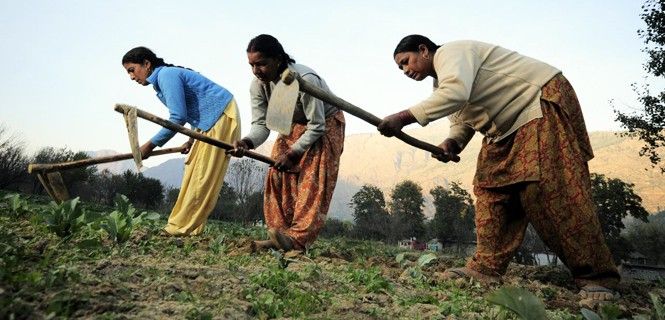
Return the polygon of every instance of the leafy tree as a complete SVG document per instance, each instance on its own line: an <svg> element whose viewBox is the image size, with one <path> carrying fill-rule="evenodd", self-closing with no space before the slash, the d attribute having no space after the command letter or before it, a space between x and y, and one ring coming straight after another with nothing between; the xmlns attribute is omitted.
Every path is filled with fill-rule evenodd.
<svg viewBox="0 0 665 320"><path fill-rule="evenodd" d="M429 192L434 197L435 214L433 219L430 224L431 233L442 242L453 242L457 244L459 249L462 243L474 240L474 222L475 212L470 194L459 185L459 183L453 182L448 190L439 185Z"/></svg>
<svg viewBox="0 0 665 320"><path fill-rule="evenodd" d="M5 189L11 186L18 187L17 184L28 179L27 166L29 161L27 157L24 153L24 148L20 139L13 135L8 136L5 127L0 125L0 189Z"/></svg>
<svg viewBox="0 0 665 320"><path fill-rule="evenodd" d="M263 189L253 192L246 200L244 209L245 209L244 213L245 223L251 223L261 221L264 219L263 209L264 193Z"/></svg>
<svg viewBox="0 0 665 320"><path fill-rule="evenodd" d="M638 95L638 99L644 109L634 114L625 114L615 109L616 119L628 130L628 134L636 136L645 143L640 152L640 156L647 156L654 167L663 161L660 153L665 145L665 96L665 90L652 95L648 84L644 84L641 91L635 83L632 88ZM643 11L641 17L648 27L644 30L638 30L638 36L644 39L645 45L644 51L650 56L644 66L646 71L656 77L665 78L665 0L647 0L642 7ZM661 172L665 174L665 166L660 165Z"/></svg>
<svg viewBox="0 0 665 320"><path fill-rule="evenodd" d="M220 191L219 198L211 214L211 218L216 219L228 221L235 221L237 218L237 196L235 190L228 185L228 183L224 182Z"/></svg>
<svg viewBox="0 0 665 320"><path fill-rule="evenodd" d="M601 174L592 173L591 178L593 199L597 210L601 226L606 240L616 260L620 260L626 256L630 249L626 241L621 237L621 231L626 227L623 222L623 219L629 216L642 221L647 221L648 213L642 205L642 199L633 190L634 184L628 183L616 178L608 178Z"/></svg>
<svg viewBox="0 0 665 320"><path fill-rule="evenodd" d="M351 226L347 223L338 219L328 218L326 221L324 226L321 231L320 235L327 238L338 237L343 237L348 235L350 230L351 230Z"/></svg>
<svg viewBox="0 0 665 320"><path fill-rule="evenodd" d="M391 200L388 206L392 217L392 231L393 240L410 237L423 237L425 229L424 224L425 217L423 213L424 202L424 198L422 194L422 188L414 182L409 180L405 180L394 187L391 196Z"/></svg>
<svg viewBox="0 0 665 320"><path fill-rule="evenodd" d="M90 193L87 197L87 200L95 201L108 206L113 205L115 197L115 195L121 192L123 182L122 180L122 176L113 174L107 170L103 170L103 171L92 176L89 182L89 187Z"/></svg>
<svg viewBox="0 0 665 320"><path fill-rule="evenodd" d="M517 263L525 265L537 265L536 254L539 253L546 252L547 248L538 235L533 226L530 223L525 231L525 235L523 241L518 249L515 254L514 259ZM554 261L556 262L556 257L554 257Z"/></svg>
<svg viewBox="0 0 665 320"><path fill-rule="evenodd" d="M263 187L265 176L267 171L267 167L258 165L255 161L244 158L233 162L229 166L225 181L233 191L235 196L234 203L236 205L233 212L228 216L235 221L246 223L250 223L258 221L263 218L262 210L263 200ZM228 198L226 201L232 200Z"/></svg>
<svg viewBox="0 0 665 320"><path fill-rule="evenodd" d="M165 196L163 204L160 211L170 213L171 210L175 204L179 195L180 189L178 188L171 187L167 187L165 191Z"/></svg>
<svg viewBox="0 0 665 320"><path fill-rule="evenodd" d="M367 184L362 186L360 190L353 196L349 205L353 208L354 222L353 235L358 238L364 239L385 240L388 236L387 232L390 220L386 210L386 205L383 192L377 187L372 185Z"/></svg>
<svg viewBox="0 0 665 320"><path fill-rule="evenodd" d="M135 173L129 170L119 175L112 174L107 169L100 173L93 175L88 183L88 188L91 190L88 196L93 200L106 205L112 205L115 200L116 194L124 194L133 203L138 207L143 208L156 209L160 207L164 199L164 190L160 181L153 178L146 177L141 173Z"/></svg>
<svg viewBox="0 0 665 320"><path fill-rule="evenodd" d="M164 198L163 187L159 180L152 178L146 177L141 173L135 173L127 169L122 175L124 185L120 189L120 193L126 195L132 203L137 204L137 207L143 207L152 209L156 208L160 205Z"/></svg>
<svg viewBox="0 0 665 320"><path fill-rule="evenodd" d="M628 228L627 238L637 251L646 256L650 264L661 265L665 264L665 251L661 249L665 241L665 214L661 213L657 215L649 217L649 222L645 223L635 223Z"/></svg>

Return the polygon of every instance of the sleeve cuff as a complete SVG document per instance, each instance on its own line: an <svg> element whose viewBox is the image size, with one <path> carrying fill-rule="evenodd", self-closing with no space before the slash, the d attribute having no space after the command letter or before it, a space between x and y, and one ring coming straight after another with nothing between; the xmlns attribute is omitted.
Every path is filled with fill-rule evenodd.
<svg viewBox="0 0 665 320"><path fill-rule="evenodd" d="M416 120L421 126L425 126L430 122L424 109L417 107L412 107L408 109Z"/></svg>
<svg viewBox="0 0 665 320"><path fill-rule="evenodd" d="M302 155L305 151L305 148L300 144L296 142L296 143L293 144L290 149L294 152L298 154L298 155Z"/></svg>
<svg viewBox="0 0 665 320"><path fill-rule="evenodd" d="M476 132L472 129L463 125L455 125L450 127L450 132L448 138L453 140L457 143L461 150L463 150Z"/></svg>
<svg viewBox="0 0 665 320"><path fill-rule="evenodd" d="M253 141L249 138L246 137L246 138L241 139L242 141L246 143L249 149L255 149L255 145Z"/></svg>

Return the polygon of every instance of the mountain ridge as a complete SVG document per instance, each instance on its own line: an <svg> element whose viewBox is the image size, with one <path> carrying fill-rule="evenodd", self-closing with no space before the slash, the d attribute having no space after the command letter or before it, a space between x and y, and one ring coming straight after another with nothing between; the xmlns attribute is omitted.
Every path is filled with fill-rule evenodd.
<svg viewBox="0 0 665 320"><path fill-rule="evenodd" d="M396 139L384 137L377 133L360 133L346 136L344 150L341 158L338 182L329 212L331 217L347 220L352 219L352 211L348 205L353 195L365 184L372 184L383 190L386 200L390 199L390 193L396 184L407 179L417 182L423 189L423 195L430 201L429 191L437 185L446 186L453 182L457 182L471 194L473 189L471 184L475 172L476 158L480 148L482 135L477 134L460 155L461 161L457 163L442 163L432 158L428 152L410 146ZM595 156L589 163L590 171L603 174L610 178L617 178L629 183L633 183L635 192L642 198L644 207L650 212L657 212L665 208L665 176L656 168L652 168L648 160L638 155L643 142L609 131L598 131L589 133ZM179 187L183 168L184 157L169 160L146 170L143 174L161 180L165 185ZM448 132L448 121L439 121L425 127L406 128L405 132L419 139L436 145L446 137ZM257 153L269 155L273 142L267 142L258 148ZM425 210L427 216L432 214L432 207L429 203Z"/></svg>

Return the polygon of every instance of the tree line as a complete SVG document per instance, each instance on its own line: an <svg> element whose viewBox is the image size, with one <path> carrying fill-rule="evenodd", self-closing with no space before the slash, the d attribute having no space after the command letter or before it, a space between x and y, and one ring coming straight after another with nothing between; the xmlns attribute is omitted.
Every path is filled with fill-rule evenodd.
<svg viewBox="0 0 665 320"><path fill-rule="evenodd" d="M62 178L72 197L79 197L83 200L109 206L113 205L116 194L123 194L138 208L154 210L167 215L175 203L180 189L166 187L157 179L146 177L141 173L128 170L118 174L105 170L99 172L95 166L61 171ZM84 151L75 152L66 148L43 147L33 155L28 155L21 138L14 134L10 134L6 128L0 124L0 189L23 192L27 194L46 195L46 191L36 176L28 174L27 169L29 163L56 163L74 161L90 158ZM253 223L262 219L263 183L266 167L258 165L249 159L233 160L220 193L220 200L211 214L212 219L221 219L246 223Z"/></svg>
<svg viewBox="0 0 665 320"><path fill-rule="evenodd" d="M425 202L422 189L417 183L407 180L399 183L393 188L387 201L381 188L371 185L364 185L352 198L350 205L353 209L354 224L329 219L323 233L324 237L341 236L394 243L400 240L414 238L423 242L434 239L453 249L453 252L463 253L462 247L475 242L474 208L471 195L456 182L450 183L448 187L436 186L428 192L433 198L434 215L430 220L426 219L423 211ZM630 260L632 253L638 252L645 256L650 264L665 264L665 255L660 248L665 238L665 212L650 216L642 204L642 199L634 191L634 185L602 174L591 173L592 195L606 241L617 263ZM536 253L549 253L548 248L538 236L533 227L529 226L526 232L524 241L515 258L518 262L526 264L536 264Z"/></svg>

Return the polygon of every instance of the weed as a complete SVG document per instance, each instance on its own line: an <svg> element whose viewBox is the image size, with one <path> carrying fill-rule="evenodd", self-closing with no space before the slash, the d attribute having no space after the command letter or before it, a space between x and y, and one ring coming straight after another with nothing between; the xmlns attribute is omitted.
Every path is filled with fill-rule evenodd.
<svg viewBox="0 0 665 320"><path fill-rule="evenodd" d="M209 243L209 248L215 255L219 255L220 253L224 253L228 250L228 246L225 243L226 238L225 235L220 235L217 237Z"/></svg>
<svg viewBox="0 0 665 320"><path fill-rule="evenodd" d="M657 320L664 320L665 318L665 306L660 300L658 296L652 292L653 293L649 293L654 309L654 314Z"/></svg>
<svg viewBox="0 0 665 320"><path fill-rule="evenodd" d="M581 312L586 320L619 320L622 313L621 309L616 304L606 304L600 306L598 314L593 311L585 308L582 308ZM648 319L661 320L665 319L665 307L657 295L653 293L649 293L653 306L653 310L651 310L651 315L638 315L633 318L634 320L641 319L647 320Z"/></svg>
<svg viewBox="0 0 665 320"><path fill-rule="evenodd" d="M297 273L288 270L280 269L269 269L269 270L252 275L250 278L253 283L261 287L272 290L274 292L280 295L286 295L289 287L289 283L296 281L300 281L300 278Z"/></svg>
<svg viewBox="0 0 665 320"><path fill-rule="evenodd" d="M193 302L196 300L194 296L191 292L187 291L181 291L179 292L172 295L172 296L174 299L175 300L182 303L189 302Z"/></svg>
<svg viewBox="0 0 665 320"><path fill-rule="evenodd" d="M198 307L193 307L187 311L185 315L185 319L190 320L209 320L213 319L213 317L212 313L204 308Z"/></svg>
<svg viewBox="0 0 665 320"><path fill-rule="evenodd" d="M84 295L78 295L71 292L67 290L62 291L58 292L48 305L46 309L47 314L50 314L49 318L52 316L71 317L75 311L81 308L88 303L88 297Z"/></svg>
<svg viewBox="0 0 665 320"><path fill-rule="evenodd" d="M314 264L308 264L305 268L305 272L306 276L305 277L307 280L314 281L318 280L322 278L322 271L321 267L317 264L312 263Z"/></svg>
<svg viewBox="0 0 665 320"><path fill-rule="evenodd" d="M251 311L260 318L269 318L287 316L301 316L317 312L323 308L331 298L327 292L316 292L315 290L299 288L298 285L301 280L297 273L280 268L272 268L251 276L250 279L253 285L249 288L244 290L245 298L252 304Z"/></svg>
<svg viewBox="0 0 665 320"><path fill-rule="evenodd" d="M184 256L185 257L189 257L191 254L196 248L196 246L194 242L192 241L185 241L181 251Z"/></svg>
<svg viewBox="0 0 665 320"><path fill-rule="evenodd" d="M399 300L400 305L407 306L417 304L438 304L439 300L438 298L430 294L425 293L421 292L416 292L416 294L400 299Z"/></svg>
<svg viewBox="0 0 665 320"><path fill-rule="evenodd" d="M43 285L47 288L60 287L72 282L78 282L81 278L80 272L77 268L73 267L69 267L64 265L61 265L49 270L47 270L43 279Z"/></svg>
<svg viewBox="0 0 665 320"><path fill-rule="evenodd" d="M366 291L372 293L389 292L393 292L393 285L387 280L382 276L380 270L376 267L371 267L366 269L362 268L356 269L349 266L348 271L348 279L353 283L365 286Z"/></svg>

